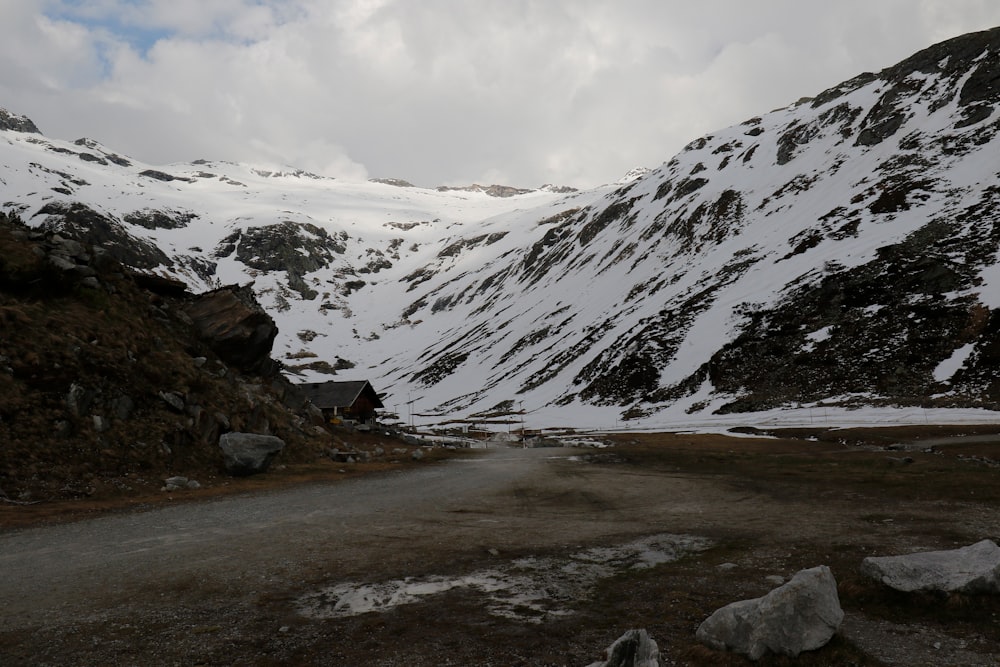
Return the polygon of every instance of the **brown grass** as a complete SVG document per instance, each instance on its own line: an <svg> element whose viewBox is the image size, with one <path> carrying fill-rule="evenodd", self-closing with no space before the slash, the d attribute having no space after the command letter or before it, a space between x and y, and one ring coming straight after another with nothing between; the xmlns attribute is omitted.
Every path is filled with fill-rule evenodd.
<svg viewBox="0 0 1000 667"><path fill-rule="evenodd" d="M717 435L631 434L611 436L620 446L619 450L631 463L660 470L717 475L736 485L777 493L808 497L824 491L869 494L892 500L940 500L990 502L1000 502L1000 469L965 458L971 455L1000 458L1000 435L996 444L980 443L942 447L933 452L888 450L883 448L896 443L954 435L1000 433L1000 425L940 426L812 432L795 431L793 437L761 438L735 438Z"/></svg>

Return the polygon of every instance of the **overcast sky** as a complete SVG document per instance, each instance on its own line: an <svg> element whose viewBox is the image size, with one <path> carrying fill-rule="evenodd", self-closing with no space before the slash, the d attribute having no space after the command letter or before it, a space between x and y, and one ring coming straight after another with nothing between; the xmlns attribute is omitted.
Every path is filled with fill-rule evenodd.
<svg viewBox="0 0 1000 667"><path fill-rule="evenodd" d="M993 0L477 0L0 0L0 106L31 117L47 136L72 140L86 135L136 159L154 164L207 158L294 166L341 178L396 177L425 186L478 182L533 187L548 183L587 187L614 181L634 166L656 167L698 136L812 95L864 71L877 71L945 38L1000 25L1000 2Z"/></svg>

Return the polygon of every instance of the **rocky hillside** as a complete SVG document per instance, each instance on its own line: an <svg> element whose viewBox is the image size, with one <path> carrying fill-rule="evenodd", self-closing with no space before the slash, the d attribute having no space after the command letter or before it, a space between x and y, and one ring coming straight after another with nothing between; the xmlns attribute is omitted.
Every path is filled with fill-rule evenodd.
<svg viewBox="0 0 1000 667"><path fill-rule="evenodd" d="M275 351L293 379L368 378L393 407L409 403L426 420L524 410L535 422L611 426L619 419L660 426L711 415L811 406L1000 407L1000 381L994 371L1000 354L999 177L994 160L1000 145L1000 29L951 39L876 74L865 74L789 106L698 139L663 165L595 190L489 188L421 189L396 179L350 184L292 170L266 170L216 161L154 167L123 157L87 138L69 144L35 134L29 121L8 114L0 138L0 167L6 210L18 212L29 225L81 241L97 240L129 267L186 281L195 290L253 281L254 295L279 324Z"/></svg>
<svg viewBox="0 0 1000 667"><path fill-rule="evenodd" d="M228 287L195 298L174 281L133 274L100 246L85 245L54 233L30 230L14 216L0 215L0 454L0 501L15 502L126 494L160 487L167 476L189 474L204 481L221 472L220 434L235 430L277 435L287 442L282 462L314 461L334 443L330 433L313 424L301 397L276 372L276 364L269 356L276 325L245 291Z"/></svg>

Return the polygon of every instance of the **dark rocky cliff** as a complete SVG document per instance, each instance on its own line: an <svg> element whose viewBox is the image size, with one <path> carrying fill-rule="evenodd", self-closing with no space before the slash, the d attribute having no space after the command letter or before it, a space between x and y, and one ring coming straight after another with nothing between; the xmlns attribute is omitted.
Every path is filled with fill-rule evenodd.
<svg viewBox="0 0 1000 667"><path fill-rule="evenodd" d="M282 455L284 462L315 461L331 445L330 433L311 424L300 398L278 374L269 353L275 330L273 321L240 289L222 289L201 298L188 294L178 282L132 274L99 245L85 244L55 233L28 229L14 216L0 215L0 444L0 499L18 502L125 494L145 488L158 488L166 476L184 474L204 480L220 471L219 436L232 430L278 435L289 444Z"/></svg>

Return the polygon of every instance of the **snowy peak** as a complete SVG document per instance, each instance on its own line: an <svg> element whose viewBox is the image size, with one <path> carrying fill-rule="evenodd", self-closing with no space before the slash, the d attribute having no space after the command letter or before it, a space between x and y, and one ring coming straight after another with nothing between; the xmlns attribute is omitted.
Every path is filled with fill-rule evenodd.
<svg viewBox="0 0 1000 667"><path fill-rule="evenodd" d="M14 114L0 107L0 131L11 131L27 133L40 134L40 132L35 123L25 116Z"/></svg>
<svg viewBox="0 0 1000 667"><path fill-rule="evenodd" d="M651 169L644 167L637 167L630 170L621 178L616 182L620 185L625 185L639 179L643 178L651 173Z"/></svg>

